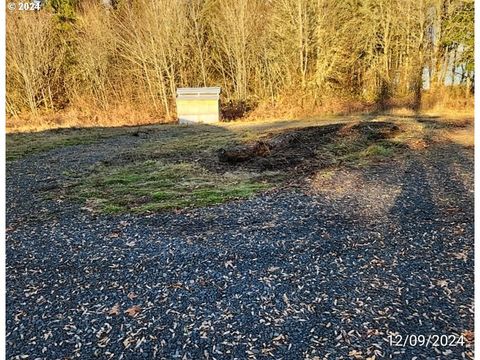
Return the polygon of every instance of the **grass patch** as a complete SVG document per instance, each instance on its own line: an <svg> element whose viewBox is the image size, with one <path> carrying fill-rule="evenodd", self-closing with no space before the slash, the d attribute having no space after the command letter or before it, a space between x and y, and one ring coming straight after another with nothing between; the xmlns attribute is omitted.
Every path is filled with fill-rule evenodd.
<svg viewBox="0 0 480 360"><path fill-rule="evenodd" d="M103 209L102 207L103 212L104 212L108 214L114 214L122 212L123 208L119 206L111 204L103 204Z"/></svg>
<svg viewBox="0 0 480 360"><path fill-rule="evenodd" d="M365 166L377 160L384 158L388 158L393 156L395 152L394 144L385 142L384 144L374 144L368 145L354 149L350 152L346 152L338 158L343 162L355 166Z"/></svg>
<svg viewBox="0 0 480 360"><path fill-rule="evenodd" d="M90 176L73 187L69 196L93 205L92 207L103 212L114 213L129 211L138 212L145 212L192 207L215 205L230 200L247 198L260 191L267 189L272 186L268 181L260 180L251 174L248 176L242 173L225 176L210 172L199 166L191 163L169 164L151 160L122 167L105 167L99 168Z"/></svg>
<svg viewBox="0 0 480 360"><path fill-rule="evenodd" d="M148 156L152 159L167 158L185 159L193 155L197 156L201 156L208 152L230 144L238 142L240 136L236 133L228 131L222 127L218 127L202 125L195 126L179 126L171 127L166 134L157 140L153 137L152 141L147 141L132 152L135 154L140 154Z"/></svg>
<svg viewBox="0 0 480 360"><path fill-rule="evenodd" d="M332 180L334 177L336 173L334 170L326 170L318 174L316 175L323 180Z"/></svg>
<svg viewBox="0 0 480 360"><path fill-rule="evenodd" d="M369 146L364 150L361 153L362 156L367 157L379 156L382 157L388 157L392 156L394 151L392 147L380 144L374 144Z"/></svg>
<svg viewBox="0 0 480 360"><path fill-rule="evenodd" d="M136 128L94 128L92 129L65 129L51 130L42 132L22 133L7 134L6 139L6 157L7 161L15 160L31 154L39 153L62 147L84 144L91 144L104 139L125 134L136 131Z"/></svg>

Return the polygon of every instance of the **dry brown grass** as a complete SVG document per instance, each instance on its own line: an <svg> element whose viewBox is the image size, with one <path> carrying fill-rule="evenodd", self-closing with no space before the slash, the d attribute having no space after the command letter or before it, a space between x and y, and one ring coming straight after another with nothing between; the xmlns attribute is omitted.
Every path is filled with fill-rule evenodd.
<svg viewBox="0 0 480 360"><path fill-rule="evenodd" d="M127 103L126 105L107 110L94 110L70 108L59 112L48 112L34 116L30 114L7 118L6 125L6 133L36 132L53 129L64 128L81 128L104 127L138 126L143 125L169 123L166 119L155 114L155 112L131 107Z"/></svg>
<svg viewBox="0 0 480 360"><path fill-rule="evenodd" d="M474 136L473 129L454 129L456 130L451 130L447 132L443 135L445 140L458 144L465 147L473 147L474 145Z"/></svg>
<svg viewBox="0 0 480 360"><path fill-rule="evenodd" d="M263 102L257 105L244 119L248 121L256 119L264 119L269 120L281 118L302 118L332 115L344 116L351 115L357 115L369 113L376 111L377 107L374 103L351 98L336 98L332 97L326 98L317 103L312 99L305 99L301 101L291 96L281 98L274 104L267 102Z"/></svg>
<svg viewBox="0 0 480 360"><path fill-rule="evenodd" d="M422 110L426 112L430 112L447 115L473 112L474 104L474 96L466 91L465 86L454 85L456 86L443 87L435 90L425 91L422 95Z"/></svg>
<svg viewBox="0 0 480 360"><path fill-rule="evenodd" d="M339 98L331 97L323 99L320 103L315 104L312 98L300 101L295 97L289 97L281 98L274 104L267 102L260 103L250 112L243 119L249 121L257 119L273 120L280 118L303 118L330 115L346 116L351 115L378 114L386 114L394 116L406 117L423 116L434 116L452 118L461 118L472 116L474 111L473 96L463 97L459 90L453 91L446 90L442 93L431 94L426 92L424 101L422 101L421 109L415 111L412 99L408 98L391 99L388 102L385 109L382 109L379 104L371 101L361 100L349 97L344 98L338 97ZM440 97L441 100L434 102L431 99L432 96Z"/></svg>

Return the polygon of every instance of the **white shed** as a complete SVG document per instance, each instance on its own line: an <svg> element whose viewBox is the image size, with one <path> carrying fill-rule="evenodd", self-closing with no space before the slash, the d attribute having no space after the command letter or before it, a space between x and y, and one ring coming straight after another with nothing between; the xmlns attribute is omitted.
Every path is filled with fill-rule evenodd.
<svg viewBox="0 0 480 360"><path fill-rule="evenodd" d="M220 87L204 87L202 88L178 88L177 91L176 105L177 109L177 116L180 124L205 123L214 123L220 121L220 110L219 105L220 91L221 91Z"/></svg>

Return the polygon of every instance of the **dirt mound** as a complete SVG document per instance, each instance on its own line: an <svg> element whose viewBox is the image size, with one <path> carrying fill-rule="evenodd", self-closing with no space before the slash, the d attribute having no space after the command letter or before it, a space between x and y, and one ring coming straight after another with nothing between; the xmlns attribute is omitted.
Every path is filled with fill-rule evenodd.
<svg viewBox="0 0 480 360"><path fill-rule="evenodd" d="M285 131L267 134L259 140L251 143L219 149L217 153L219 161L230 166L243 167L258 170L278 170L292 168L308 169L328 166L337 160L338 156L343 151L357 151L379 141L385 140L391 137L399 130L398 126L388 122L362 122L347 125L337 124L289 129Z"/></svg>

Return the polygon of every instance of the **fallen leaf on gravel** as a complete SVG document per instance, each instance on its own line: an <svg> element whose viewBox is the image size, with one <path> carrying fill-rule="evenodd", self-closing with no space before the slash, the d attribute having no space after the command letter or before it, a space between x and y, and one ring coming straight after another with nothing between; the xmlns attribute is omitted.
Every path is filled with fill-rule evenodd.
<svg viewBox="0 0 480 360"><path fill-rule="evenodd" d="M464 233L466 231L463 229L455 229L454 232L455 235L460 235Z"/></svg>
<svg viewBox="0 0 480 360"><path fill-rule="evenodd" d="M368 329L367 332L367 337L370 337L374 335L378 335L380 334L379 330L375 329Z"/></svg>
<svg viewBox="0 0 480 360"><path fill-rule="evenodd" d="M448 282L445 280L437 280L437 285L441 287L448 287Z"/></svg>
<svg viewBox="0 0 480 360"><path fill-rule="evenodd" d="M136 305L135 305L131 307L124 312L125 313L129 316L134 317L141 312L141 310L140 306Z"/></svg>
<svg viewBox="0 0 480 360"><path fill-rule="evenodd" d="M130 300L132 300L138 297L138 295L137 295L133 292L129 292L127 296Z"/></svg>
<svg viewBox="0 0 480 360"><path fill-rule="evenodd" d="M351 350L348 355L356 359L361 359L362 357L362 352L360 351L355 350Z"/></svg>
<svg viewBox="0 0 480 360"><path fill-rule="evenodd" d="M123 342L124 347L127 348L134 342L134 339L130 338L132 337L128 337L124 339Z"/></svg>
<svg viewBox="0 0 480 360"><path fill-rule="evenodd" d="M109 310L108 314L111 315L118 315L120 311L120 306L118 303L116 304Z"/></svg>
<svg viewBox="0 0 480 360"><path fill-rule="evenodd" d="M462 334L464 337L468 342L472 342L474 339L474 332L470 330L465 330Z"/></svg>
<svg viewBox="0 0 480 360"><path fill-rule="evenodd" d="M467 261L468 256L466 252L460 252L456 253L453 253L453 255L456 259L460 260Z"/></svg>
<svg viewBox="0 0 480 360"><path fill-rule="evenodd" d="M183 288L183 284L179 283L173 283L175 284L172 284L168 287L175 288Z"/></svg>
<svg viewBox="0 0 480 360"><path fill-rule="evenodd" d="M16 314L14 318L16 322L18 322L22 319L20 318L26 314L26 311L25 313L22 309L22 311L20 311Z"/></svg>

